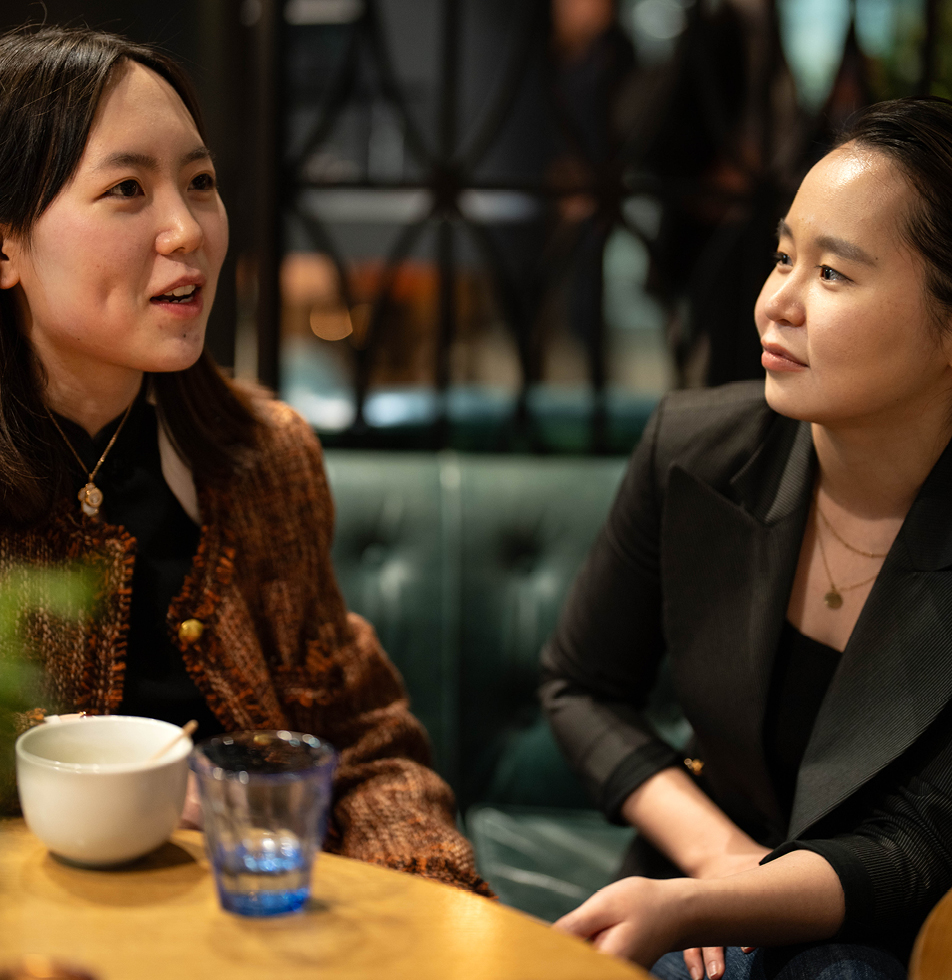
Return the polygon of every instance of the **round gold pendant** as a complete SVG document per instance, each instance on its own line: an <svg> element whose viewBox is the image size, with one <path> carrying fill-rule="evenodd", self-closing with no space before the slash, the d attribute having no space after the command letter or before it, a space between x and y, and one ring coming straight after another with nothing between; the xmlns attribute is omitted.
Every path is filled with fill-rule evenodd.
<svg viewBox="0 0 952 980"><path fill-rule="evenodd" d="M842 595L837 591L835 587L831 587L831 589L824 597L824 602L828 608L835 610L841 608L843 601Z"/></svg>
<svg viewBox="0 0 952 980"><path fill-rule="evenodd" d="M103 501L103 494L95 484L91 482L85 485L79 492L77 496L80 502L83 512L89 516L97 516Z"/></svg>

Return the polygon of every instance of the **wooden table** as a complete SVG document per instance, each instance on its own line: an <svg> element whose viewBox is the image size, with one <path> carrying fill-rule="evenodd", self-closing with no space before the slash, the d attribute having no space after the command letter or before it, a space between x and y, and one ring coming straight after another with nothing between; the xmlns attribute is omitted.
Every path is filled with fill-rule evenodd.
<svg viewBox="0 0 952 980"><path fill-rule="evenodd" d="M909 970L909 980L948 980L952 975L952 891L949 891L938 903L927 918L919 932L912 953Z"/></svg>
<svg viewBox="0 0 952 980"><path fill-rule="evenodd" d="M242 919L219 910L200 832L180 831L156 853L123 870L96 871L73 868L54 859L20 820L0 821L0 963L27 954L47 955L83 965L101 980L319 980L342 978L411 978L417 980L619 980L648 977L645 972L549 929L545 924L494 902L451 887L325 853L316 862L311 905L301 914L271 919Z"/></svg>

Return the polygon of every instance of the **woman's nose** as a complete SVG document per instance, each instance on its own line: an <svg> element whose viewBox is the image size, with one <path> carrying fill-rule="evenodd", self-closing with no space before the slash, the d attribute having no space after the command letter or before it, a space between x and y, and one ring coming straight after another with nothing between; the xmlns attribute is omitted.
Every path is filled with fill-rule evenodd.
<svg viewBox="0 0 952 980"><path fill-rule="evenodd" d="M764 314L772 321L783 325L794 326L802 326L805 320L805 313L802 301L797 290L797 285L792 276L788 276L776 289L771 289L771 284L769 280L765 287L765 301L763 305Z"/></svg>
<svg viewBox="0 0 952 980"><path fill-rule="evenodd" d="M176 252L190 253L196 250L203 244L204 234L201 224L197 221L187 202L180 198L170 201L164 215L164 220L156 237L156 249L161 254L172 254Z"/></svg>

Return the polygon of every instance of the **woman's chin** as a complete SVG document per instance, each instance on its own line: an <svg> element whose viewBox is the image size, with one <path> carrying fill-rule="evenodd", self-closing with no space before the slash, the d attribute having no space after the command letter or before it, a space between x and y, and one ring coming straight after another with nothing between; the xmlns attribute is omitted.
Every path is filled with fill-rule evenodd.
<svg viewBox="0 0 952 980"><path fill-rule="evenodd" d="M811 407L802 392L791 390L793 386L785 382L789 376L784 376L784 381L779 381L768 373L765 384L765 399L772 410L783 416L803 421L815 421Z"/></svg>
<svg viewBox="0 0 952 980"><path fill-rule="evenodd" d="M184 371L192 367L198 361L201 351L190 359L174 362L165 363L160 366L154 366L146 369L146 373L155 374L166 374Z"/></svg>
<svg viewBox="0 0 952 980"><path fill-rule="evenodd" d="M198 360L202 353L204 345L204 331L200 336L183 338L181 343L169 345L167 349L153 354L142 368L146 373L171 373L185 370L193 366Z"/></svg>

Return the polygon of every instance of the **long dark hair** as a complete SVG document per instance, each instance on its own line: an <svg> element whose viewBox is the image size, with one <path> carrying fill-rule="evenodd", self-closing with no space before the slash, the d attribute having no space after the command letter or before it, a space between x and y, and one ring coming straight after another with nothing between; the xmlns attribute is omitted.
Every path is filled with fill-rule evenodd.
<svg viewBox="0 0 952 980"><path fill-rule="evenodd" d="M207 141L198 102L188 78L172 60L152 47L132 43L115 35L88 29L24 28L0 37L0 226L28 241L33 226L73 174L82 156L97 108L108 80L123 63L136 62L151 69L170 84L191 114L202 139ZM2 290L0 298L0 521L26 523L37 520L68 485L71 463L50 421L42 400L43 369L20 327L12 290ZM211 480L221 477L234 465L238 448L253 443L256 424L250 398L223 376L206 350L196 363L184 371L149 375L159 417L178 451L199 478Z"/></svg>
<svg viewBox="0 0 952 980"><path fill-rule="evenodd" d="M852 141L864 148L882 153L892 161L917 192L917 199L906 219L902 232L907 242L924 261L926 286L933 299L934 322L941 332L946 331L952 314L952 147L952 102L935 96L919 96L882 102L864 109L837 139L837 147Z"/></svg>

